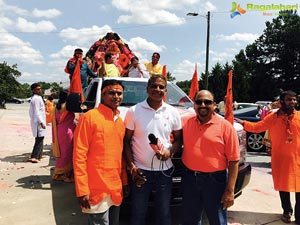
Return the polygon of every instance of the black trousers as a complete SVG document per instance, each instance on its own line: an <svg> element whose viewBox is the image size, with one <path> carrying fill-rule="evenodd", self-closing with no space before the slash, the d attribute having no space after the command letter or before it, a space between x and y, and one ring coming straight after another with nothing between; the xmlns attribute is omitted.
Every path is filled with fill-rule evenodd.
<svg viewBox="0 0 300 225"><path fill-rule="evenodd" d="M291 204L290 197L290 192L279 191L279 193L281 201L281 205L285 214L291 213L292 215L293 211L293 208ZM295 213L294 215L297 220L299 220L300 218L300 192L296 192L295 195Z"/></svg>
<svg viewBox="0 0 300 225"><path fill-rule="evenodd" d="M31 158L41 159L43 151L43 143L44 137L36 137L31 156Z"/></svg>

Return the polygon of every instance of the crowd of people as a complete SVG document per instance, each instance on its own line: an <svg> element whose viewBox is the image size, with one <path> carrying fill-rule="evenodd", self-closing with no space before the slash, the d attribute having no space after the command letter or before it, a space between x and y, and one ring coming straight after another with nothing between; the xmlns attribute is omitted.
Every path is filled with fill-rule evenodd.
<svg viewBox="0 0 300 225"><path fill-rule="evenodd" d="M103 81L101 89L101 105L81 115L77 124L76 115L66 109L67 93L61 91L56 105L52 105L53 99L48 98L46 106L41 95L41 85L37 83L30 85L33 93L29 111L32 130L35 141L29 162L38 163L43 154L43 141L47 122L52 124L52 151L56 159L55 167L52 179L56 181L75 182L76 195L83 213L87 215L89 225L118 225L120 206L124 197L131 195L131 225L145 225L150 193L155 190L156 225L172 225L170 205L172 188L172 174L174 170L171 158L175 153L182 152L183 171L182 178L182 219L182 225L201 225L204 210L211 225L227 225L227 209L234 204L234 188L238 173L238 165L240 157L239 142L234 128L230 122L218 116L215 111L216 106L214 94L206 90L199 91L194 98L194 114L181 118L178 111L163 100L167 90L167 79L161 75L163 67L158 64L159 53L153 53L152 61L144 66L140 65L136 56L132 59L128 77L148 77L147 98L142 102L130 107L123 121L118 109L123 99L124 87L120 81L113 79ZM282 221L289 223L294 212L296 223L300 225L300 171L298 155L300 154L299 139L300 131L300 114L295 109L297 103L296 94L290 90L280 94L280 107L269 114L259 122L255 123L238 120L247 131L256 132L269 131L270 148L272 148L272 174L275 188L279 193L283 210ZM72 78L72 64L79 60L81 66L88 63L82 59L82 49L76 49L72 60L68 61L66 69ZM294 210L290 201L290 192L295 192L296 204ZM84 69L83 84L86 85L88 81L88 70ZM110 76L110 70L104 70L102 76ZM111 59L108 55L104 62L111 65Z"/></svg>

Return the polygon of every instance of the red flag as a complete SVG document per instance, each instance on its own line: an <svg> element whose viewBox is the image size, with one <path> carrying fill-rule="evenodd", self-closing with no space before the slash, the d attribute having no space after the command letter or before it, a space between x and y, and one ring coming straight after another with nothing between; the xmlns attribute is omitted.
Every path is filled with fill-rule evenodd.
<svg viewBox="0 0 300 225"><path fill-rule="evenodd" d="M227 120L233 124L234 117L233 114L233 105L232 88L232 78L233 74L231 69L228 74L228 81L226 97L225 110L225 114L224 116L226 120Z"/></svg>
<svg viewBox="0 0 300 225"><path fill-rule="evenodd" d="M76 93L80 94L81 100L83 103L84 99L82 92L82 88L80 72L80 63L81 62L77 61L73 74L71 81L69 90L68 95L71 93Z"/></svg>
<svg viewBox="0 0 300 225"><path fill-rule="evenodd" d="M166 65L163 65L162 71L162 75L167 79L167 72Z"/></svg>
<svg viewBox="0 0 300 225"><path fill-rule="evenodd" d="M189 94L188 96L193 100L195 95L199 90L198 74L197 73L197 64L195 64L195 68L191 83Z"/></svg>

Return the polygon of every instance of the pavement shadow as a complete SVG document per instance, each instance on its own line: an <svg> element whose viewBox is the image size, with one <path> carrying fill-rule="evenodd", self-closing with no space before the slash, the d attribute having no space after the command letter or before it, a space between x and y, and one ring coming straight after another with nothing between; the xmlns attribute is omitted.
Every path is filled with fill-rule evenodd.
<svg viewBox="0 0 300 225"><path fill-rule="evenodd" d="M7 156L3 158L0 158L0 160L4 162L17 163L22 163L26 162L31 155L31 151L30 153L25 153L17 155ZM47 156L51 157L52 155L52 147L49 145L44 145L43 148L43 156Z"/></svg>
<svg viewBox="0 0 300 225"><path fill-rule="evenodd" d="M229 222L233 224L242 224L261 225L274 225L285 224L280 220L281 214L262 213L258 212L237 211L229 211L228 219L228 223Z"/></svg>

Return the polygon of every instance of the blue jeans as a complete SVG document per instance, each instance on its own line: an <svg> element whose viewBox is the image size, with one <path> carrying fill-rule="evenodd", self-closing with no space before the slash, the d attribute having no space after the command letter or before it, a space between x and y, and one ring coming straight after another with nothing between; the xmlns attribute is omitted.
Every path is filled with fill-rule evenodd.
<svg viewBox="0 0 300 225"><path fill-rule="evenodd" d="M227 181L227 171L225 170L212 173L195 173L192 171L185 168L183 172L182 180L183 202L183 225L202 225L202 216L204 209L205 211L210 225L227 225L227 210L223 210L223 207L221 203L221 199L226 187Z"/></svg>
<svg viewBox="0 0 300 225"><path fill-rule="evenodd" d="M131 185L131 200L132 204L131 211L131 225L144 225L145 223L148 205L149 198L152 191L155 191L155 206L156 225L171 225L171 215L170 206L172 186L172 180L171 176L172 168L162 172L160 171L151 171L141 170L146 177L147 181L141 187L137 187L133 182Z"/></svg>
<svg viewBox="0 0 300 225"><path fill-rule="evenodd" d="M102 213L91 214L87 214L88 218L88 225L119 225L119 215L120 207L118 206L111 206L108 210Z"/></svg>

